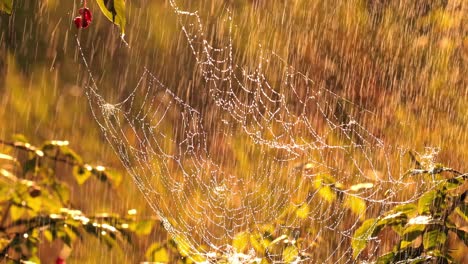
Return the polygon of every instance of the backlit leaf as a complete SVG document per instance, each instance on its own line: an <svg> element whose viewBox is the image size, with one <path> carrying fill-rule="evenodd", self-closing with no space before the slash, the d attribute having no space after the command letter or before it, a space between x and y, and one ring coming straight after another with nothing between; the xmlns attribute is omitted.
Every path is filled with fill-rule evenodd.
<svg viewBox="0 0 468 264"><path fill-rule="evenodd" d="M360 218L362 221L365 217L366 204L365 201L360 198L353 196L347 195L344 201L344 205L345 207L350 209L352 211L351 212L360 217Z"/></svg>
<svg viewBox="0 0 468 264"><path fill-rule="evenodd" d="M24 215L26 214L27 210L26 208L14 205L10 207L10 214L12 221L15 221L19 219Z"/></svg>
<svg viewBox="0 0 468 264"><path fill-rule="evenodd" d="M126 16L125 12L126 10L125 4L125 0L96 0L103 14L112 22L117 25L121 28L122 36L125 32Z"/></svg>
<svg viewBox="0 0 468 264"><path fill-rule="evenodd" d="M299 207L296 211L296 216L301 219L305 219L307 218L310 211L308 204L303 204L303 205Z"/></svg>

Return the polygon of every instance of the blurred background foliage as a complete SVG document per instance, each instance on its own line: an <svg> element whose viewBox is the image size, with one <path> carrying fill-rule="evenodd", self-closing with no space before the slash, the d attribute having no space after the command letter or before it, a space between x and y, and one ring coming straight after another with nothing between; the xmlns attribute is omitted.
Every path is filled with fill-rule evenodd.
<svg viewBox="0 0 468 264"><path fill-rule="evenodd" d="M326 88L367 109L371 114L361 117L360 122L389 145L421 150L428 146L441 148L437 159L448 166L467 172L468 144L468 20L468 4L462 0L422 0L400 1L370 0L334 1L284 0L274 1L260 0L201 1L179 1L184 9L197 10L213 33L210 37L214 42L225 37L226 25L219 21L226 16L226 8L231 9L236 29L233 38L237 49L236 58L241 65L252 65L259 43L265 48L274 51L296 69L307 74L317 88ZM36 145L50 139L67 139L78 153L87 153L83 159L124 171L119 161L106 143L92 117L84 93L84 87L89 77L76 44L76 35L80 41L100 90L113 102L125 97L134 88L145 66L180 97L202 111L208 123L218 118L204 86L204 81L196 71L195 61L182 36L175 16L166 0L151 1L143 0L127 1L125 33L130 49L119 39L121 29L112 25L99 11L98 4L91 0L88 4L94 15L93 23L87 30L77 31L72 22L82 4L78 1L41 0L35 1L15 0L11 15L0 13L0 119L0 138L7 139L14 133L22 133ZM98 214L104 212L123 212L134 207L142 218L150 218L153 214L130 178L124 176L116 192L110 186L85 183L78 191L71 187L71 196L87 214ZM137 249L128 251L109 251L106 246L89 240L74 249L70 262L82 263L89 259L97 263L134 263L146 258L142 252L153 242L166 243L167 237L161 228L155 228L148 236L138 240ZM242 150L231 149L237 144L216 144L220 153L230 152L246 157ZM168 123L178 121L167 118ZM158 245L152 247L157 253Z"/></svg>

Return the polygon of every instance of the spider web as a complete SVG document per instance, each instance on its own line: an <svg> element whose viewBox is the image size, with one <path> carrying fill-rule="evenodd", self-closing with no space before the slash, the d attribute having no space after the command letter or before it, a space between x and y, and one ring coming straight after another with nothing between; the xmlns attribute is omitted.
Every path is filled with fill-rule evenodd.
<svg viewBox="0 0 468 264"><path fill-rule="evenodd" d="M180 10L174 1L169 1L187 41L187 48L191 50L197 62L197 69L205 81L213 106L209 111L217 118L208 129L202 109L196 109L185 102L148 70L144 70L139 81L126 98L117 103L109 103L101 94L90 72L91 83L86 92L94 116L105 137L119 157L148 202L178 245L186 250L190 256L200 256L207 261L216 261L221 253L234 263L252 263L260 261L252 246L238 253L231 243L240 232L265 233L265 226L275 222L290 239L305 238L297 262L352 262L350 240L354 231L367 213L377 215L389 206L413 202L434 183L415 177L407 181L401 171L402 151L388 147L359 121L368 114L365 110L329 90L316 88L306 74L296 71L275 53L259 47L256 52L255 63L248 65L236 65L237 54L233 42L233 21L230 15L226 21L229 31L224 39L209 37L198 13ZM354 213L342 209L346 199L358 198L365 202L365 209ZM225 143L238 154L222 158L212 152L215 145ZM308 208L302 216L288 213L291 208ZM323 197L327 191L338 197L334 202ZM270 253L269 259L281 259L281 253ZM318 244L325 249L322 253L313 253ZM212 142L221 135L226 142ZM404 195L398 193L405 189L410 191ZM429 164L433 155L426 156ZM80 47L87 70L88 65Z"/></svg>

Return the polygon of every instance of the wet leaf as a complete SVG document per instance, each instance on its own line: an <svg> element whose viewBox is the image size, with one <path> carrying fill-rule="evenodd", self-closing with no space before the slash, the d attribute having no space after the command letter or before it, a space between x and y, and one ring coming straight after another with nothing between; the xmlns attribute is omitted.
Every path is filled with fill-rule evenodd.
<svg viewBox="0 0 468 264"><path fill-rule="evenodd" d="M363 222L361 226L356 230L352 239L351 245L353 249L353 257L356 258L365 248L366 247L369 240L377 230L377 220L373 218L372 218Z"/></svg>
<svg viewBox="0 0 468 264"><path fill-rule="evenodd" d="M413 216L417 214L417 209L418 209L416 205L414 204L403 204L405 205L400 205L396 206L391 210L394 212L400 212L405 214L409 216Z"/></svg>
<svg viewBox="0 0 468 264"><path fill-rule="evenodd" d="M432 249L445 243L447 236L445 233L438 230L434 230L424 233L423 238L423 244L425 249L427 250Z"/></svg>
<svg viewBox="0 0 468 264"><path fill-rule="evenodd" d="M397 212L395 213L391 212L391 214L389 214L379 220L378 223L379 226L389 226L400 225L405 224L407 217L407 215L401 212Z"/></svg>
<svg viewBox="0 0 468 264"><path fill-rule="evenodd" d="M417 224L413 225L411 225L404 229L403 234L404 241L406 241L410 243L411 244L416 238L422 234L426 227L425 225Z"/></svg>
<svg viewBox="0 0 468 264"><path fill-rule="evenodd" d="M125 32L126 16L125 12L126 10L125 4L125 0L96 0L103 14L112 22L117 25L121 28L122 36Z"/></svg>
<svg viewBox="0 0 468 264"><path fill-rule="evenodd" d="M424 193L418 202L418 210L419 214L425 214L430 213L430 210L433 205L437 195L437 192L435 190Z"/></svg>

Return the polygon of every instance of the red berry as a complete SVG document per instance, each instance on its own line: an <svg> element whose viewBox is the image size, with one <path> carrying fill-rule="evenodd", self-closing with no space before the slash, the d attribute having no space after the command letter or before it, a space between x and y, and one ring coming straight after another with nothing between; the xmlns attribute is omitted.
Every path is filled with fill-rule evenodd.
<svg viewBox="0 0 468 264"><path fill-rule="evenodd" d="M82 28L82 20L80 16L79 16L75 18L74 21L75 25L78 29Z"/></svg>
<svg viewBox="0 0 468 264"><path fill-rule="evenodd" d="M80 16L76 17L74 20L74 22L76 26L78 29L82 28L86 28L91 24L92 20L92 14L90 10L88 8L84 7L82 8L80 8L79 11Z"/></svg>

